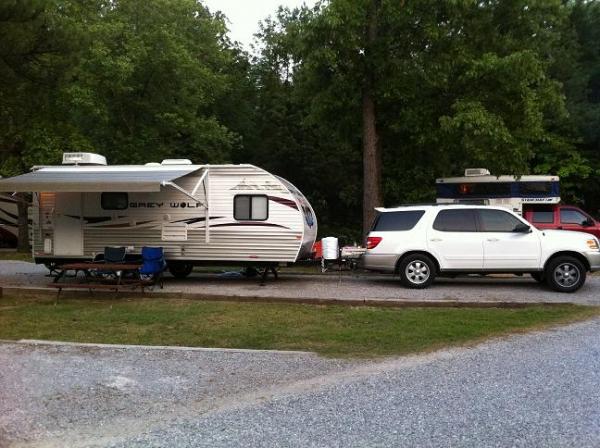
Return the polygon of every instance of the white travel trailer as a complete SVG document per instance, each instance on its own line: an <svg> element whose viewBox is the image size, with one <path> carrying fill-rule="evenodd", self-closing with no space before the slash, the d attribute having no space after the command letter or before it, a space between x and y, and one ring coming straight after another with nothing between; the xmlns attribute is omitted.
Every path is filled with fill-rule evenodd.
<svg viewBox="0 0 600 448"><path fill-rule="evenodd" d="M107 166L104 157L87 153L64 153L62 166L34 167L30 173L0 180L0 191L8 192L21 191L33 192L32 220L33 224L32 241L34 261L51 266L70 261L91 260L103 253L105 246L126 246L129 254L139 254L143 246L159 246L163 248L172 274L182 277L188 274L195 264L235 264L268 267L295 262L310 257L317 232L317 222L313 209L302 193L287 181L253 165L194 165L188 160L177 159L143 165Z"/></svg>
<svg viewBox="0 0 600 448"><path fill-rule="evenodd" d="M16 199L9 195L0 194L0 247L15 247L17 243L18 231L18 208Z"/></svg>

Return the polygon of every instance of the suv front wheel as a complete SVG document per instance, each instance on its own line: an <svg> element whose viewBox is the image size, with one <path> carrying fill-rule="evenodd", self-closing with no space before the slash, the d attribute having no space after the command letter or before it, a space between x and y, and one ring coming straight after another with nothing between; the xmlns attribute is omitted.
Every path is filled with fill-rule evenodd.
<svg viewBox="0 0 600 448"><path fill-rule="evenodd" d="M561 292L574 292L580 288L585 283L586 275L586 270L583 264L576 258L568 256L559 256L549 262L545 270L545 277L549 286L555 290Z"/></svg>
<svg viewBox="0 0 600 448"><path fill-rule="evenodd" d="M436 267L434 262L429 256L422 254L413 254L405 257L400 263L398 269L402 284L409 288L418 289L422 289L430 286L434 279L436 274Z"/></svg>

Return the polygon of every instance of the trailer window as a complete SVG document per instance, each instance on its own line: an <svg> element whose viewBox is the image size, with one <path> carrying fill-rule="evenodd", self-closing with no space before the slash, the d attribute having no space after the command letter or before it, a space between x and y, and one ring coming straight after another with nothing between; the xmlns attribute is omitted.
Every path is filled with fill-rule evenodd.
<svg viewBox="0 0 600 448"><path fill-rule="evenodd" d="M128 193L114 192L106 192L101 194L101 205L102 209L107 210L124 210L128 208Z"/></svg>
<svg viewBox="0 0 600 448"><path fill-rule="evenodd" d="M268 198L264 195L236 195L234 198L234 219L239 220L251 220L262 221L268 219Z"/></svg>
<svg viewBox="0 0 600 448"><path fill-rule="evenodd" d="M409 211L385 212L379 214L375 220L372 230L380 232L383 231L402 231L411 230L418 222L425 212L422 210L413 210Z"/></svg>

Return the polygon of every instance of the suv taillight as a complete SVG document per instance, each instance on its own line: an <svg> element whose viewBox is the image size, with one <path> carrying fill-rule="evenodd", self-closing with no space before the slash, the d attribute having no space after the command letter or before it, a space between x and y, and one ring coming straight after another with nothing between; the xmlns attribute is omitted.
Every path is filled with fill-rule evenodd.
<svg viewBox="0 0 600 448"><path fill-rule="evenodd" d="M382 240L382 237L368 237L367 240L367 249L372 249L376 247Z"/></svg>

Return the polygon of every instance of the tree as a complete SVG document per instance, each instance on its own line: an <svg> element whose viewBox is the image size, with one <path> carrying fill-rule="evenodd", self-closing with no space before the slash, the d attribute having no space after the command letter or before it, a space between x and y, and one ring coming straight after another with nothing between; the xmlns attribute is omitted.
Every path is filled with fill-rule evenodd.
<svg viewBox="0 0 600 448"><path fill-rule="evenodd" d="M524 174L548 167L554 169L559 159L569 161L569 168L586 166L575 150L573 137L562 132L567 125L567 113L560 83L552 77L551 68L555 59L564 49L562 40L568 13L567 7L557 0L530 4L522 0L478 2L468 0L452 2L424 1L403 3L390 0L333 0L319 4L313 9L305 8L279 16L282 34L298 42L289 46L288 58L292 60L291 95L306 108L301 126L316 142L329 161L342 157L347 161L342 169L346 179L356 179L354 160L363 155L363 232L367 232L373 205L379 202L377 187L378 157L382 158L383 196L387 204L432 200L435 177L459 173L467 166L485 166L497 174L507 173ZM279 47L287 40L281 36L276 42L265 41L268 48ZM349 222L358 223L356 213ZM352 192L351 204L358 197Z"/></svg>
<svg viewBox="0 0 600 448"><path fill-rule="evenodd" d="M57 1L5 1L0 7L0 97L0 172L5 175L19 174L33 164L51 161L55 156L59 139L55 131L64 126L52 106L56 98L58 88L63 81L72 57L72 41L77 41L75 33L70 33L65 17L68 7L61 6ZM18 193L19 251L27 251L29 247L27 210L29 202L29 195Z"/></svg>
<svg viewBox="0 0 600 448"><path fill-rule="evenodd" d="M217 113L220 101L225 101L235 86L231 68L235 57L225 37L226 30L222 17L213 15L201 4L194 0L118 0L104 3L98 14L86 26L90 37L75 73L73 81L66 91L71 108L70 119L88 140L89 147L108 156L111 163L140 163L170 157L182 157L204 162L221 162L229 160L236 137L219 119Z"/></svg>

